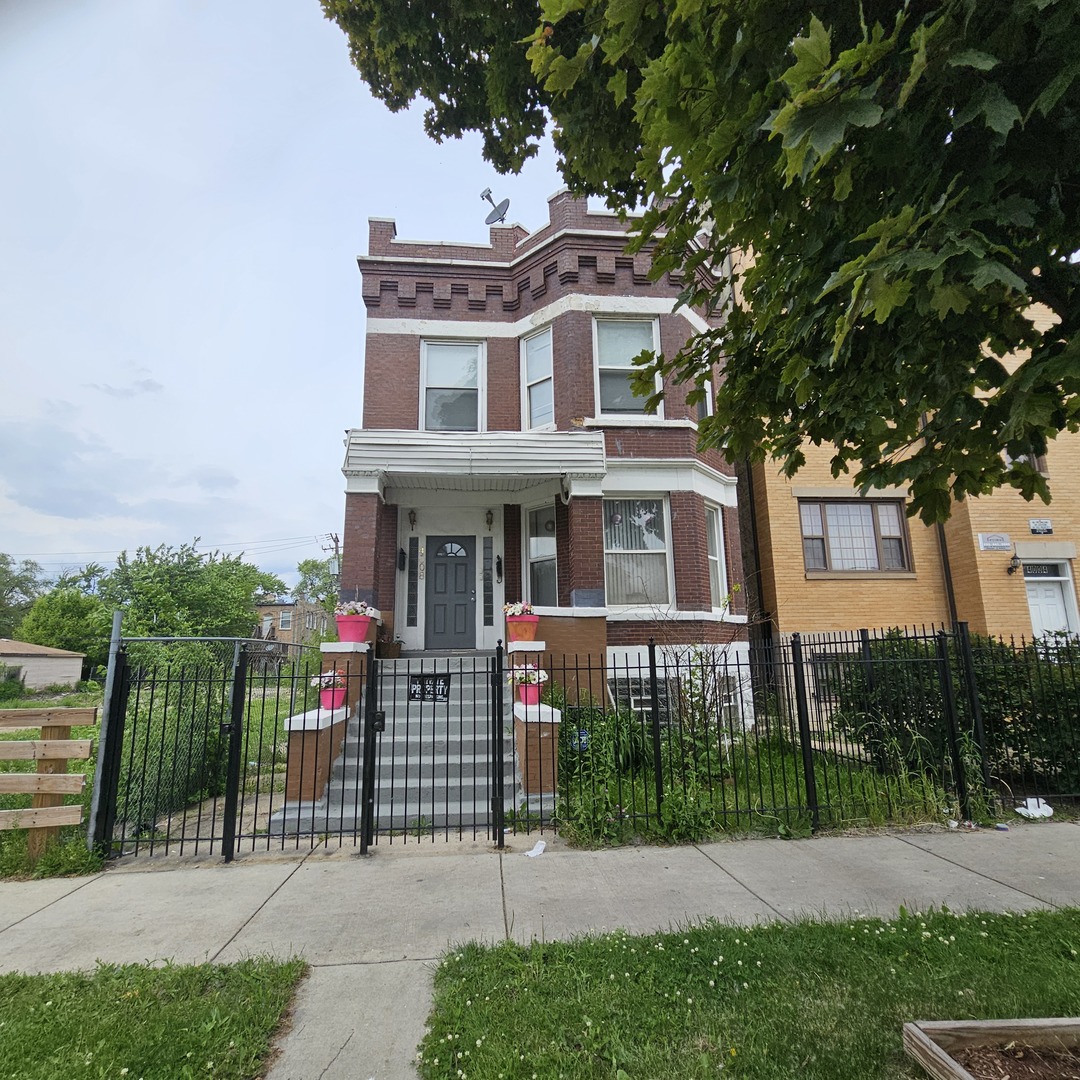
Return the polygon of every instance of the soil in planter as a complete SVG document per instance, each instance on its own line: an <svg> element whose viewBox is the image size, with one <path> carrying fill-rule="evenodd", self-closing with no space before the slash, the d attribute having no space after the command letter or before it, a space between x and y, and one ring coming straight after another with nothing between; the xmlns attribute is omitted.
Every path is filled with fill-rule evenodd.
<svg viewBox="0 0 1080 1080"><path fill-rule="evenodd" d="M1066 1047L1056 1048L1044 1047L1038 1048L1015 1042L1004 1045L966 1048L949 1051L951 1056L978 1080L1080 1080L1080 1049Z"/></svg>

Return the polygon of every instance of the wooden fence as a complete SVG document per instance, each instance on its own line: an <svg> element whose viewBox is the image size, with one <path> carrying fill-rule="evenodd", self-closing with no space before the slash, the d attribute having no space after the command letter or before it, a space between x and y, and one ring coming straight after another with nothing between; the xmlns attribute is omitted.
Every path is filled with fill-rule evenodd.
<svg viewBox="0 0 1080 1080"><path fill-rule="evenodd" d="M87 778L81 773L68 775L68 761L90 759L93 740L70 738L70 727L97 724L97 710L92 708L38 709L0 710L0 731L40 729L40 738L26 741L0 741L0 760L36 761L36 772L0 772L0 794L28 794L32 796L30 809L0 810L0 830L24 828L28 830L28 851L31 862L39 859L48 843L57 836L60 826L81 824L83 811L82 805L64 805L65 796L81 794Z"/></svg>

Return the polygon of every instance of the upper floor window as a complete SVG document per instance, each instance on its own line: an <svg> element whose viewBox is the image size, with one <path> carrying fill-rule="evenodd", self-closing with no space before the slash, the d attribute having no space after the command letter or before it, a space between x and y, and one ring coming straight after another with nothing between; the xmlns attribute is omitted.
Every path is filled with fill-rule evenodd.
<svg viewBox="0 0 1080 1080"><path fill-rule="evenodd" d="M1044 476L1048 475L1046 455L1041 454L1037 454L1033 452L1021 454L1014 458L1009 454L1007 450L1002 450L1002 456L1007 467L1015 463L1022 463L1029 464L1037 472Z"/></svg>
<svg viewBox="0 0 1080 1080"><path fill-rule="evenodd" d="M606 602L611 605L668 605L670 598L670 566L665 501L660 498L633 498L629 499L604 499L603 504L605 552L605 578Z"/></svg>
<svg viewBox="0 0 1080 1080"><path fill-rule="evenodd" d="M705 506L706 524L706 542L712 608L717 609L725 607L727 602L727 593L723 560L722 526L720 512L717 507Z"/></svg>
<svg viewBox="0 0 1080 1080"><path fill-rule="evenodd" d="M482 348L479 343L457 342L424 342L422 348L421 381L421 402L423 413L423 431L482 431L482 401L480 391L482 376Z"/></svg>
<svg viewBox="0 0 1080 1080"><path fill-rule="evenodd" d="M652 415L654 411L646 408L646 399L632 394L631 383L636 371L633 361L642 351L648 350L656 352L659 348L658 320L596 318L594 322L595 333L596 389L599 415Z"/></svg>
<svg viewBox="0 0 1080 1080"><path fill-rule="evenodd" d="M273 626L273 615L263 615L261 619L261 632L263 639L268 637Z"/></svg>
<svg viewBox="0 0 1080 1080"><path fill-rule="evenodd" d="M279 614L279 626L281 630L290 630L292 627L292 612L289 610L282 610Z"/></svg>
<svg viewBox="0 0 1080 1080"><path fill-rule="evenodd" d="M527 555L529 590L528 598L534 605L558 606L557 585L557 556L555 507L553 503L527 511Z"/></svg>
<svg viewBox="0 0 1080 1080"><path fill-rule="evenodd" d="M911 566L902 502L888 500L800 501L799 505L805 569L809 570L866 571L894 571L909 570Z"/></svg>
<svg viewBox="0 0 1080 1080"><path fill-rule="evenodd" d="M691 407L691 411L692 417L695 421L699 422L712 415L714 410L713 399L713 389L711 375L704 383L702 387L704 394L703 399Z"/></svg>
<svg viewBox="0 0 1080 1080"><path fill-rule="evenodd" d="M550 327L524 339L522 344L524 409L524 426L525 430L554 425L553 379L552 374L552 333Z"/></svg>

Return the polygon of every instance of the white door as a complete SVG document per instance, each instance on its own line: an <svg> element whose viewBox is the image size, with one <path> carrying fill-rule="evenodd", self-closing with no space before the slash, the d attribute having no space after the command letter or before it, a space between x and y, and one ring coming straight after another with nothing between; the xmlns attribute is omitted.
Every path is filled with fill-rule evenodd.
<svg viewBox="0 0 1080 1080"><path fill-rule="evenodd" d="M1027 579L1026 587L1033 632L1036 637L1057 631L1069 632L1074 629L1070 624L1064 589L1066 581L1042 581Z"/></svg>

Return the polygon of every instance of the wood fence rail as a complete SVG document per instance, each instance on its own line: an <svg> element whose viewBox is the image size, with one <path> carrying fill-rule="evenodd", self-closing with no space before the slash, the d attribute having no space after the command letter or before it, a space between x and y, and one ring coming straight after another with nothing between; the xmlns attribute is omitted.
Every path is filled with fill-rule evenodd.
<svg viewBox="0 0 1080 1080"><path fill-rule="evenodd" d="M0 830L28 828L28 854L31 862L37 861L50 841L57 837L60 826L82 823L82 805L64 806L65 796L82 793L87 778L82 774L68 774L68 761L90 759L92 750L92 739L70 739L71 726L97 725L97 708L36 709L0 710L0 731L40 729L40 738L26 741L0 741L0 760L36 761L36 772L0 772L0 794L31 794L31 808L0 811Z"/></svg>

